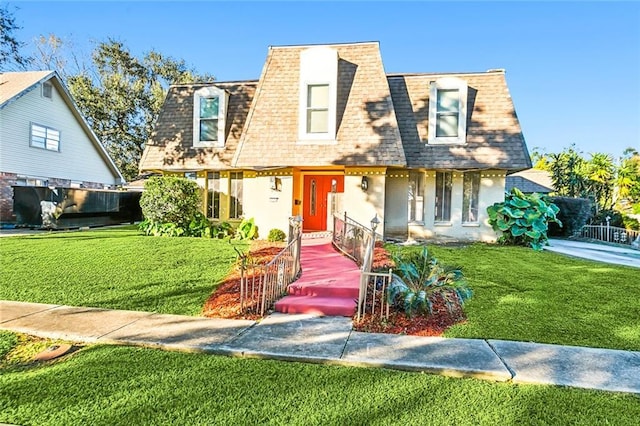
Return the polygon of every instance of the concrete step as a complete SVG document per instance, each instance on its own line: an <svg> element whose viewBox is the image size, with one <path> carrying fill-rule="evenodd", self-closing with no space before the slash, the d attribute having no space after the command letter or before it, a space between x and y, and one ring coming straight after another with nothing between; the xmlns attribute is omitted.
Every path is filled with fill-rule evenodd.
<svg viewBox="0 0 640 426"><path fill-rule="evenodd" d="M292 314L306 314L330 316L345 316L350 317L354 315L357 304L357 298L345 297L302 296L286 296L275 303L275 310L278 312Z"/></svg>

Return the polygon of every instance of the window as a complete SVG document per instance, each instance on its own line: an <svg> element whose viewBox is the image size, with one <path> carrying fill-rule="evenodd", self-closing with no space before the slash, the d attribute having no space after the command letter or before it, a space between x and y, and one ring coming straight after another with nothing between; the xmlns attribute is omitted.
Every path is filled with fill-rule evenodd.
<svg viewBox="0 0 640 426"><path fill-rule="evenodd" d="M337 118L338 80L338 57L337 50L326 46L316 46L300 51L300 66L298 78L299 85L298 124L298 142L304 144L327 144L336 143Z"/></svg>
<svg viewBox="0 0 640 426"><path fill-rule="evenodd" d="M437 172L436 177L435 211L435 222L449 222L451 218L451 199L452 177L452 172Z"/></svg>
<svg viewBox="0 0 640 426"><path fill-rule="evenodd" d="M195 172L186 172L185 171L184 176L186 179L196 181L197 179L197 173Z"/></svg>
<svg viewBox="0 0 640 426"><path fill-rule="evenodd" d="M228 102L228 96L226 91L217 87L212 86L199 89L194 94L193 123L193 147L224 147L225 143L226 106Z"/></svg>
<svg viewBox="0 0 640 426"><path fill-rule="evenodd" d="M47 127L31 123L31 139L30 145L33 147L55 151L59 151L60 145L60 131Z"/></svg>
<svg viewBox="0 0 640 426"><path fill-rule="evenodd" d="M243 214L243 172L230 172L230 210L229 219L239 219Z"/></svg>
<svg viewBox="0 0 640 426"><path fill-rule="evenodd" d="M52 99L52 94L53 88L51 83L49 82L44 82L42 85L42 96L49 99Z"/></svg>
<svg viewBox="0 0 640 426"><path fill-rule="evenodd" d="M208 186L207 209L207 217L215 219L220 219L220 172L208 172Z"/></svg>
<svg viewBox="0 0 640 426"><path fill-rule="evenodd" d="M410 173L408 187L408 222L423 222L423 202L424 198L423 191L423 184L422 173Z"/></svg>
<svg viewBox="0 0 640 426"><path fill-rule="evenodd" d="M480 172L464 172L463 187L463 206L462 219L463 223L476 223L479 221L478 214L478 206L480 183Z"/></svg>
<svg viewBox="0 0 640 426"><path fill-rule="evenodd" d="M329 86L327 83L322 85L307 85L307 133L328 133L329 98Z"/></svg>
<svg viewBox="0 0 640 426"><path fill-rule="evenodd" d="M218 126L219 104L219 98L217 97L205 98L200 98L200 112L199 116L200 120L199 139L202 142L217 142L218 138Z"/></svg>
<svg viewBox="0 0 640 426"><path fill-rule="evenodd" d="M431 83L430 94L428 144L435 144L442 143L447 144L461 144L466 143L466 102L468 89L465 82L457 78L443 78Z"/></svg>

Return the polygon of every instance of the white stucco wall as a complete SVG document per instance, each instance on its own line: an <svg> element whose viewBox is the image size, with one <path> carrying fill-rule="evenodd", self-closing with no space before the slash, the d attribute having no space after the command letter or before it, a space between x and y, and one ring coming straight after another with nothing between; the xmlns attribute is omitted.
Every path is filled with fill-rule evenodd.
<svg viewBox="0 0 640 426"><path fill-rule="evenodd" d="M407 233L408 205L407 201L408 189L408 180L407 173L397 172L399 173L389 172L386 178L386 198L384 219L385 227L385 237L404 239L407 238Z"/></svg>
<svg viewBox="0 0 640 426"><path fill-rule="evenodd" d="M253 217L257 225L260 239L266 239L270 230L276 228L288 233L289 222L288 219L291 215L291 208L293 201L293 176L277 176L280 181L280 190L271 190L271 180L269 176L258 176L251 178L245 178L243 182L244 214L245 219Z"/></svg>
<svg viewBox="0 0 640 426"><path fill-rule="evenodd" d="M365 226L370 228L370 222L376 214L381 221L376 230L377 233L384 233L384 228L383 220L385 213L384 209L385 201L385 175L369 175L367 178L369 183L367 192L361 189L362 175L346 175L344 183L344 192L343 207L349 217L355 220Z"/></svg>

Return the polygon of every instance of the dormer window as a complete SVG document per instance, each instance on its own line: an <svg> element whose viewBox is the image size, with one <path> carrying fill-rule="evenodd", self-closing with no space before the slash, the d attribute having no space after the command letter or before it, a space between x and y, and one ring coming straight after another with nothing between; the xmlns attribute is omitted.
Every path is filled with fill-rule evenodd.
<svg viewBox="0 0 640 426"><path fill-rule="evenodd" d="M324 45L303 50L300 54L298 137L299 143L335 143L336 133L337 67L338 61L337 51Z"/></svg>
<svg viewBox="0 0 640 426"><path fill-rule="evenodd" d="M196 91L194 95L193 147L225 147L225 131L226 107L228 100L227 92L217 87L206 87Z"/></svg>
<svg viewBox="0 0 640 426"><path fill-rule="evenodd" d="M430 91L428 144L462 144L466 143L466 114L467 86L465 82L457 78L443 78L431 83Z"/></svg>

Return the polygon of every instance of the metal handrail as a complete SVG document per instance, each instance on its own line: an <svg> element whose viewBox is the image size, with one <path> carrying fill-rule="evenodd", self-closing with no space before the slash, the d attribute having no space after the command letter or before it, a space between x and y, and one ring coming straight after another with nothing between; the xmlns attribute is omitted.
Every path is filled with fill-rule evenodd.
<svg viewBox="0 0 640 426"><path fill-rule="evenodd" d="M640 231L610 226L608 225L584 225L580 232L580 237L595 240L623 245L631 247L631 248L640 249Z"/></svg>

